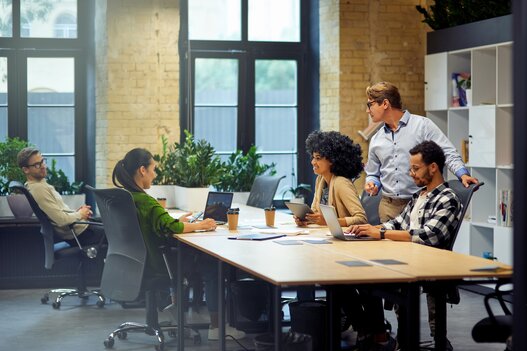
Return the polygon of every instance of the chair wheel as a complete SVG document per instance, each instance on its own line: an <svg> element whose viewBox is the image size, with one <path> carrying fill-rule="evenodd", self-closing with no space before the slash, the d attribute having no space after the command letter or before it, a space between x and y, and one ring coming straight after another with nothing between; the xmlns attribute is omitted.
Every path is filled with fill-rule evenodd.
<svg viewBox="0 0 527 351"><path fill-rule="evenodd" d="M113 338L109 338L103 342L106 349L107 348L113 348L114 344L114 340Z"/></svg>
<svg viewBox="0 0 527 351"><path fill-rule="evenodd" d="M59 309L61 305L61 303L59 302L54 302L53 301L52 306L54 309Z"/></svg>
<svg viewBox="0 0 527 351"><path fill-rule="evenodd" d="M162 344L155 345L155 350L158 351L163 351L165 348L164 343L160 343Z"/></svg>
<svg viewBox="0 0 527 351"><path fill-rule="evenodd" d="M100 300L99 299L96 303L97 307L101 308L105 306L105 302Z"/></svg>
<svg viewBox="0 0 527 351"><path fill-rule="evenodd" d="M201 343L201 338L200 334L198 334L194 336L193 339L193 344L196 345L200 345Z"/></svg>
<svg viewBox="0 0 527 351"><path fill-rule="evenodd" d="M40 301L41 301L42 304L47 304L49 300L49 296L46 295L42 297Z"/></svg>
<svg viewBox="0 0 527 351"><path fill-rule="evenodd" d="M121 340L123 340L127 338L127 332L123 331L119 332L117 332L117 337Z"/></svg>

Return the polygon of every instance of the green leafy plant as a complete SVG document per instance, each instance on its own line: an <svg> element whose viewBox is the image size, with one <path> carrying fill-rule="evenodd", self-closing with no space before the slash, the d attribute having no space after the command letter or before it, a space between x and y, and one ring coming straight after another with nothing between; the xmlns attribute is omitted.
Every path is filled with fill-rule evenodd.
<svg viewBox="0 0 527 351"><path fill-rule="evenodd" d="M9 182L15 180L24 183L26 178L23 172L18 165L17 160L17 156L18 152L29 145L29 142L16 138L6 138L4 142L0 142L0 195L7 195L9 192Z"/></svg>
<svg viewBox="0 0 527 351"><path fill-rule="evenodd" d="M223 171L220 176L218 184L216 184L216 188L220 191L239 192L249 192L256 177L265 174L273 175L276 174L275 163L267 164L260 163L261 155L257 153L257 146L251 146L245 155L242 150L238 150L230 155L226 163L222 163Z"/></svg>
<svg viewBox="0 0 527 351"><path fill-rule="evenodd" d="M309 192L310 194L312 190L310 185L308 184L302 183L293 188L293 186L285 190L282 194L282 199L284 200L287 194L291 193L293 196L293 198L305 197Z"/></svg>
<svg viewBox="0 0 527 351"><path fill-rule="evenodd" d="M185 130L185 140L181 143L175 143L169 146L165 138L163 138L163 150L161 155L155 155L154 158L158 163L158 176L156 179L156 184L173 184L185 187L205 187L216 184L222 172L222 165L219 156L215 155L215 151L211 144L204 140L195 140L193 135L189 131Z"/></svg>
<svg viewBox="0 0 527 351"><path fill-rule="evenodd" d="M59 194L66 195L70 195L79 194L83 191L84 184L82 181L76 182L70 182L64 172L60 169L56 169L56 160L52 158L51 167L52 168L48 168L47 174L46 178L48 183L53 186Z"/></svg>
<svg viewBox="0 0 527 351"><path fill-rule="evenodd" d="M487 19L506 15L511 13L511 0L436 0L435 4L426 9L419 5L416 6L417 11L421 13L424 17L423 22L429 25L432 29L436 30Z"/></svg>

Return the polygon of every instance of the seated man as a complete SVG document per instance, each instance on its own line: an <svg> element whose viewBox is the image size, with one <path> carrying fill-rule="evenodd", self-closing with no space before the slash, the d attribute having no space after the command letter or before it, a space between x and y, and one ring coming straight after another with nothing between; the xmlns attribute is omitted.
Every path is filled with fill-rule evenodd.
<svg viewBox="0 0 527 351"><path fill-rule="evenodd" d="M56 191L54 187L48 184L46 180L47 170L45 160L38 149L31 147L26 147L19 152L17 156L17 161L19 166L25 174L27 179L26 186L43 212L48 216L55 229L56 233L71 246L78 246L69 227L73 223L77 221L89 220L92 214L90 206L84 205L75 211L69 208L64 202L60 194ZM100 243L104 237L104 231L102 226L83 224L75 224L74 230L82 246Z"/></svg>
<svg viewBox="0 0 527 351"><path fill-rule="evenodd" d="M400 215L393 219L380 225L374 226L367 224L350 226L347 231L359 235L365 235L377 238L399 241L411 241L415 243L441 248L445 248L451 240L451 235L457 226L462 206L458 197L449 187L442 174L445 163L445 156L443 150L434 141L425 141L410 149L410 175L417 186L422 188L415 193ZM435 302L431 295L427 295L430 327L432 336L435 332Z"/></svg>

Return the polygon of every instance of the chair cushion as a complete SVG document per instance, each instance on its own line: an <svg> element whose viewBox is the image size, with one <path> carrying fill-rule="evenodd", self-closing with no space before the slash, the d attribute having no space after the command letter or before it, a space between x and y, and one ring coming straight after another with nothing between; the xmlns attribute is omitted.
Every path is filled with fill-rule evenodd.
<svg viewBox="0 0 527 351"><path fill-rule="evenodd" d="M485 343L485 342L490 343L494 342L497 343L505 343L507 338L512 334L512 315L504 315L500 316L495 316L497 323L493 323L489 316L481 320L473 327L472 332L472 337L476 342Z"/></svg>

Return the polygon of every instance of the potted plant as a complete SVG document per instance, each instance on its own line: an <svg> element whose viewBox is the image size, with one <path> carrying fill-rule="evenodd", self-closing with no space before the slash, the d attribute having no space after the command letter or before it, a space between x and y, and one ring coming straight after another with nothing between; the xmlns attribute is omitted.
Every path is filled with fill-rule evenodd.
<svg viewBox="0 0 527 351"><path fill-rule="evenodd" d="M46 179L48 183L54 187L58 193L62 195L63 200L70 208L75 210L79 208L85 204L85 194L82 192L84 188L84 182L81 181L77 182L70 182L68 178L62 170L56 168L56 160L52 159L50 168L48 168L47 175Z"/></svg>
<svg viewBox="0 0 527 351"><path fill-rule="evenodd" d="M155 154L153 157L157 164L156 171L157 175L153 182L153 184L150 188L146 190L147 193L158 200L166 208L176 208L175 188L176 181L171 171L175 166L175 155L173 151L173 146L169 144L166 135L161 135L162 145L162 149L161 154Z"/></svg>
<svg viewBox="0 0 527 351"><path fill-rule="evenodd" d="M227 162L222 163L223 171L220 175L219 180L215 187L219 191L235 192L233 202L244 204L246 203L253 183L256 177L265 174L274 175L276 172L275 167L275 163L267 164L262 164L260 160L262 156L257 153L257 147L253 145L249 149L245 155L242 150L238 150L230 155Z"/></svg>
<svg viewBox="0 0 527 351"><path fill-rule="evenodd" d="M196 140L189 131L185 130L185 140L180 143L175 142L172 146L165 147L164 154L155 157L160 164L158 176L160 182L170 182L175 185L175 207L191 211L202 210L205 208L206 199L210 185L216 185L220 175L223 171L222 165L219 156L216 155L213 146L205 140Z"/></svg>
<svg viewBox="0 0 527 351"><path fill-rule="evenodd" d="M8 203L7 196L9 193L9 183L14 180L24 183L26 178L24 174L18 165L17 160L17 155L19 151L25 147L29 146L28 142L17 138L6 138L4 142L0 142L0 216L5 216L12 217L13 213ZM23 200L16 202L24 202L25 198L24 196ZM23 195L12 195L18 197ZM25 202L29 207L29 204L26 200Z"/></svg>
<svg viewBox="0 0 527 351"><path fill-rule="evenodd" d="M282 194L282 199L285 203L286 197L289 193L293 195L292 196L289 200L290 202L301 203L305 203L305 196L309 193L311 193L311 186L308 184L302 183L293 188L293 186L285 190Z"/></svg>

